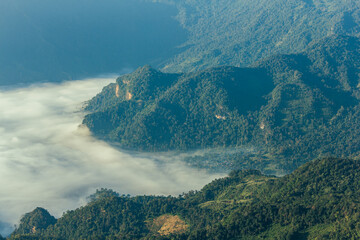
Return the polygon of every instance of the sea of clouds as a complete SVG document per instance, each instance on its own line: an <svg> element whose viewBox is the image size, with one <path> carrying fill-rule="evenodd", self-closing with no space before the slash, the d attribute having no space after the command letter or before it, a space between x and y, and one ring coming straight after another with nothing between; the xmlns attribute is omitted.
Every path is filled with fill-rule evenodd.
<svg viewBox="0 0 360 240"><path fill-rule="evenodd" d="M193 169L181 162L177 156L172 154L162 155L158 157L154 154L135 154L117 149L105 142L94 138L85 126L81 126L82 119L85 114L82 110L84 102L100 92L102 87L114 81L114 78L98 78L78 81L71 81L58 84L39 84L24 88L6 89L0 89L0 233L6 235L12 231L13 225L18 223L21 216L39 206L48 209L50 213L57 217L61 216L64 211L76 208L86 203L86 197L95 192L98 187L110 188L122 194L141 195L145 194L158 195L176 195L194 189L199 189L213 179L222 176L217 174L210 174L204 171Z"/></svg>

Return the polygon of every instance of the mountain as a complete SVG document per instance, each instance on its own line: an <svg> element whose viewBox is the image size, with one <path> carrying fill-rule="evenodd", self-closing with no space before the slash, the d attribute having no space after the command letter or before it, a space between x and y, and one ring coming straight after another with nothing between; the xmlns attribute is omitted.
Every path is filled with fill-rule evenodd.
<svg viewBox="0 0 360 240"><path fill-rule="evenodd" d="M92 110L96 112L85 117L84 123L95 133L107 136L111 139L118 141L128 148L138 146L143 149L165 150L179 147L187 148L210 145L212 140L217 145L223 145L236 142L234 131L238 131L240 137L242 129L237 126L233 126L235 121L241 121L240 114L260 106L266 102L261 96L270 92L272 86L271 79L263 72L252 69L242 69L231 67L222 67L189 74L165 74L146 66L129 75L118 78L117 83L109 86L89 103L86 110ZM254 105L250 106L244 101L249 99L253 100ZM221 130L229 128L225 136ZM252 80L256 79L262 79L259 83ZM237 81L240 77L242 81Z"/></svg>
<svg viewBox="0 0 360 240"><path fill-rule="evenodd" d="M194 191L175 197L138 196L134 197L124 196L117 196L111 190L103 189L97 192L98 196L85 206L75 210L67 212L53 224L43 231L22 235L17 230L9 239L356 239L360 237L359 212L359 187L360 165L358 161L345 159L325 158L309 162L289 175L279 178L264 175L254 170L232 171L228 177L215 180L206 186L200 191ZM22 220L19 228L27 221Z"/></svg>
<svg viewBox="0 0 360 240"><path fill-rule="evenodd" d="M59 1L34 0L30 2L19 0L2 0L0 4L0 66L0 85L26 84L43 81L57 81L96 76L100 74L122 73L148 63L167 72L189 72L222 65L240 66L244 67L264 58L277 54L297 53L305 50L310 43L334 34L358 36L360 19L359 2L355 0L342 1L338 0L256 0L214 0L210 1L200 0L107 0L100 3L94 0Z"/></svg>
<svg viewBox="0 0 360 240"><path fill-rule="evenodd" d="M188 38L183 45L183 50L163 66L163 70L170 72L184 71L188 72L223 65L239 66L243 67L262 59L277 54L285 54L296 53L304 51L310 43L315 42L332 35L350 35L359 37L360 5L358 1L354 0L345 1L337 0L274 0L270 1L264 0L213 0L209 1L203 0L162 0L162 2L175 5L179 10L177 18L183 28L189 32Z"/></svg>
<svg viewBox="0 0 360 240"><path fill-rule="evenodd" d="M163 73L147 66L138 69L132 73L119 77L115 83L105 87L103 91L89 101L86 110L91 111L82 122L97 136L118 143L124 148L146 151L184 150L217 147L254 147L251 167L270 170L275 168L291 171L304 162L320 156L329 155L358 157L360 149L357 143L360 139L359 125L360 117L359 93L360 55L360 42L358 38L346 36L332 36L312 45L304 53L287 55L277 55L256 63L250 68L220 67L184 74ZM235 164L232 168L240 168L238 162L250 162L249 157L239 154L232 160Z"/></svg>
<svg viewBox="0 0 360 240"><path fill-rule="evenodd" d="M48 211L42 208L38 207L33 211L24 215L21 220L20 223L19 228L16 229L16 234L33 234L38 233L42 231L51 225L52 225L56 223L56 219L52 216L50 215Z"/></svg>

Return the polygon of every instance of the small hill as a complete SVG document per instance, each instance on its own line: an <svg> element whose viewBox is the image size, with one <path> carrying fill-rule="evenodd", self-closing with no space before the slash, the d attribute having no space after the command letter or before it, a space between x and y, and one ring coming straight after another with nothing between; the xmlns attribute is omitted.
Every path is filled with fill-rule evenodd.
<svg viewBox="0 0 360 240"><path fill-rule="evenodd" d="M38 207L33 211L24 215L20 222L20 224L18 228L14 231L13 235L28 234L35 234L40 233L44 230L50 226L55 224L56 223L56 219L52 216L50 215L48 211L42 208Z"/></svg>

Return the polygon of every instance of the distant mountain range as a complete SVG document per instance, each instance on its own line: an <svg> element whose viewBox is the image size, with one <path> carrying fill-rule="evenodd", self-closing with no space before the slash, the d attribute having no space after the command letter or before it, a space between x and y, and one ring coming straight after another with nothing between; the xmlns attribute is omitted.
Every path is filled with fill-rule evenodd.
<svg viewBox="0 0 360 240"><path fill-rule="evenodd" d="M83 123L97 136L119 143L124 148L147 151L184 150L213 147L253 146L258 150L254 161L266 162L264 169L273 163L283 169L292 170L302 163L316 157L329 155L357 157L360 153L360 133L359 129L360 117L359 92L360 68L360 41L357 37L339 36L332 36L312 45L304 53L288 55L278 55L259 62L248 68L226 67L218 67L186 74L175 74L163 73L147 66L138 69L132 73L119 77L115 83L108 86L88 103L86 110L91 111L85 118Z"/></svg>
<svg viewBox="0 0 360 240"><path fill-rule="evenodd" d="M360 162L351 160L326 158L309 162L289 175L279 178L263 175L255 170L234 171L226 178L218 179L207 185L201 191L185 193L178 197L140 196L132 197L118 194L110 190L104 189L98 191L89 198L90 202L85 206L75 210L68 211L60 218L56 220L44 209L38 208L31 212L24 215L19 226L9 239L146 239L222 239L338 239L358 239L360 235L359 215L360 181Z"/></svg>
<svg viewBox="0 0 360 240"><path fill-rule="evenodd" d="M309 44L334 34L359 36L360 17L359 2L355 0L344 1L336 0L256 0L214 0L210 1L200 0L108 0L100 3L94 0L85 1L55 0L51 2L44 0L25 1L19 0L2 0L0 4L0 85L26 84L36 82L69 80L111 73L119 74L145 64L150 64L166 72L189 72L222 65L239 66L244 67L264 58L277 54L286 54L304 51Z"/></svg>
<svg viewBox="0 0 360 240"><path fill-rule="evenodd" d="M187 37L187 33L173 17L177 15L177 7L158 3L145 2L141 0L108 0L99 2L95 0L80 0L76 1L66 0L34 0L30 1L16 0L1 0L0 5L0 85L27 84L37 82L50 82L95 77L101 74L121 74L142 65L150 63L158 65L178 52L177 46L184 42Z"/></svg>
<svg viewBox="0 0 360 240"><path fill-rule="evenodd" d="M177 18L183 28L189 32L188 39L182 45L185 49L163 66L163 70L169 72L184 71L188 72L221 65L239 66L243 67L262 59L277 54L285 54L296 53L304 51L310 43L318 41L333 34L342 35L360 36L360 3L355 0L344 1L338 0L244 0L214 0L210 1L204 0L160 0L174 5L180 10Z"/></svg>

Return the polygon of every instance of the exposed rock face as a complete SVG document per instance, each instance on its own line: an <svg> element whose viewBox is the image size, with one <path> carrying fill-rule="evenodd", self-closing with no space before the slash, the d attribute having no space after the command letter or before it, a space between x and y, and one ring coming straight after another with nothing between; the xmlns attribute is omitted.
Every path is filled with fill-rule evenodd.
<svg viewBox="0 0 360 240"><path fill-rule="evenodd" d="M128 100L128 101L132 99L133 98L133 94L131 94L131 93L127 91L126 94L126 100Z"/></svg>
<svg viewBox="0 0 360 240"><path fill-rule="evenodd" d="M116 97L120 97L119 90L119 86L120 85L116 84L116 90L115 91Z"/></svg>

